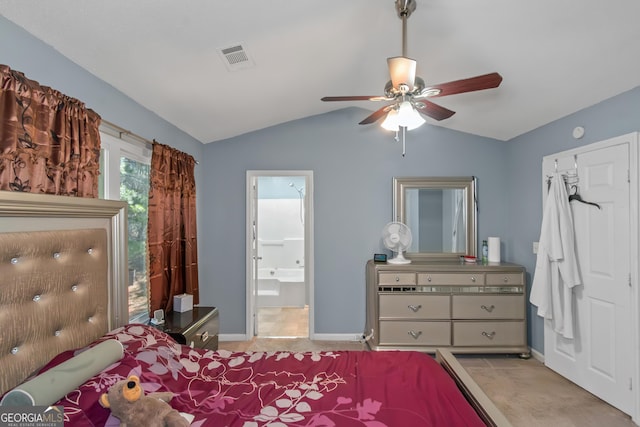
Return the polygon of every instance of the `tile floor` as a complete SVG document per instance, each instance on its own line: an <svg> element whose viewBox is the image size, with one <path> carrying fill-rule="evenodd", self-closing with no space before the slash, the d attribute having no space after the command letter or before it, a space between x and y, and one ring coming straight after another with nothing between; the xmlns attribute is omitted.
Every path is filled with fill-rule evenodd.
<svg viewBox="0 0 640 427"><path fill-rule="evenodd" d="M308 337L309 325L308 319L309 315L308 310L308 306L303 308L287 307L263 307L258 309L257 335L260 337L277 337L300 338Z"/></svg>

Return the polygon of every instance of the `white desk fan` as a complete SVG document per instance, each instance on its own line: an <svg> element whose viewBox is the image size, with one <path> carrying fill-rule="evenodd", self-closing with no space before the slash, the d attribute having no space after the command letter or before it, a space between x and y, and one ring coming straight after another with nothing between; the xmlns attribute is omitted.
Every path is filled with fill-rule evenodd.
<svg viewBox="0 0 640 427"><path fill-rule="evenodd" d="M395 257L388 260L387 262L393 264L408 264L412 261L404 258L403 253L410 245L412 240L411 232L408 226L400 222L389 222L383 229L382 236L383 242L386 248L396 253Z"/></svg>

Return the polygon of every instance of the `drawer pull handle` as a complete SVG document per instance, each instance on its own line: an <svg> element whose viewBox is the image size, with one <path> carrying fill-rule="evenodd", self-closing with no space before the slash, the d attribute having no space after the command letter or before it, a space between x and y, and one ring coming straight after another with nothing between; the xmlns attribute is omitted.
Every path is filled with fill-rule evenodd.
<svg viewBox="0 0 640 427"><path fill-rule="evenodd" d="M412 336L413 338L417 340L422 334L422 331L408 331L408 334Z"/></svg>
<svg viewBox="0 0 640 427"><path fill-rule="evenodd" d="M482 335L492 340L495 335L496 334L495 331L489 332L484 331L483 330Z"/></svg>
<svg viewBox="0 0 640 427"><path fill-rule="evenodd" d="M508 283L509 281L508 277L505 276L503 280L505 282L503 283Z"/></svg>
<svg viewBox="0 0 640 427"><path fill-rule="evenodd" d="M400 280L398 276L396 276L395 279L396 282L400 282L398 281Z"/></svg>
<svg viewBox="0 0 640 427"><path fill-rule="evenodd" d="M200 339L203 342L207 341L207 340L209 337L208 331L206 331L201 334L197 334L197 335Z"/></svg>
<svg viewBox="0 0 640 427"><path fill-rule="evenodd" d="M432 280L431 276L428 276L427 279L428 282L431 282Z"/></svg>
<svg viewBox="0 0 640 427"><path fill-rule="evenodd" d="M492 303L492 305L488 307L485 305L481 305L481 308L490 313L495 309L495 307Z"/></svg>
<svg viewBox="0 0 640 427"><path fill-rule="evenodd" d="M422 307L422 305L408 305L408 308L415 313L419 311Z"/></svg>
<svg viewBox="0 0 640 427"><path fill-rule="evenodd" d="M476 279L473 275L471 278L471 281L475 283L476 281Z"/></svg>

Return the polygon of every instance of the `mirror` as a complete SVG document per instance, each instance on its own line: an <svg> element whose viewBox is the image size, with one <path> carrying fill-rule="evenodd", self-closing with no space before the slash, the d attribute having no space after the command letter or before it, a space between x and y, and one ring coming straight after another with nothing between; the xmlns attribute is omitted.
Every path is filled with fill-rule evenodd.
<svg viewBox="0 0 640 427"><path fill-rule="evenodd" d="M459 261L459 257L463 255L476 256L477 241L476 230L476 210L475 177L408 177L406 178L393 178L393 220L406 224L412 231L412 243L405 253L405 257L414 260L452 260Z"/></svg>

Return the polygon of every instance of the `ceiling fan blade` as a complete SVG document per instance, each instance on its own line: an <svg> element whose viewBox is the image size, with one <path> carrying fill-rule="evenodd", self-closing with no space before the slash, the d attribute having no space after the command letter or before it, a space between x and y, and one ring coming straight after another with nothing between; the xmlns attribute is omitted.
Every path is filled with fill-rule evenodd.
<svg viewBox="0 0 640 427"><path fill-rule="evenodd" d="M430 97L439 97L456 94L494 88L499 86L503 78L497 73L490 73L483 75L474 77L431 86L424 88L422 93Z"/></svg>
<svg viewBox="0 0 640 427"><path fill-rule="evenodd" d="M426 100L414 101L414 105L417 111L424 115L436 120L440 121L448 118L455 114L455 112L446 108Z"/></svg>
<svg viewBox="0 0 640 427"><path fill-rule="evenodd" d="M417 64L415 60L402 56L400 57L392 57L387 59L391 79L394 89L399 90L401 84L407 85L409 92L413 90L414 86Z"/></svg>
<svg viewBox="0 0 640 427"><path fill-rule="evenodd" d="M377 101L390 100L383 96L327 96L322 98L321 97L321 101Z"/></svg>
<svg viewBox="0 0 640 427"><path fill-rule="evenodd" d="M391 107L391 106L387 105L387 106L382 107L371 114L360 122L359 123L360 125L364 125L373 123L384 117Z"/></svg>

